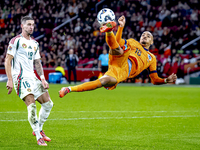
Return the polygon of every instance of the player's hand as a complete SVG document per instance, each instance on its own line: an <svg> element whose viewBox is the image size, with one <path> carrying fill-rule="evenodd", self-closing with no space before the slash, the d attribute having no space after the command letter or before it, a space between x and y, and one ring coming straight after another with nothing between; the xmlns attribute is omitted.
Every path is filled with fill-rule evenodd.
<svg viewBox="0 0 200 150"><path fill-rule="evenodd" d="M123 27L125 26L126 19L125 21L125 16L123 15L118 19L118 22L122 28Z"/></svg>
<svg viewBox="0 0 200 150"><path fill-rule="evenodd" d="M42 86L43 84L44 89L48 89L49 87L49 86L48 82L44 79L40 80L42 81Z"/></svg>
<svg viewBox="0 0 200 150"><path fill-rule="evenodd" d="M173 73L166 79L167 83L171 83L175 82L177 78L176 74Z"/></svg>
<svg viewBox="0 0 200 150"><path fill-rule="evenodd" d="M11 94L13 87L13 83L12 79L8 79L6 87L7 87L8 93L9 94Z"/></svg>

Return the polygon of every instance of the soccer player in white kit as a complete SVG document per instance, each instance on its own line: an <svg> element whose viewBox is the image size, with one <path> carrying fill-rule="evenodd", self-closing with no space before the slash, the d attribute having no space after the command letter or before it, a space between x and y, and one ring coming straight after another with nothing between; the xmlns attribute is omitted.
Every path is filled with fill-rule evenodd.
<svg viewBox="0 0 200 150"><path fill-rule="evenodd" d="M50 137L47 137L42 129L44 123L47 119L53 106L53 103L50 98L48 91L49 86L45 79L42 66L40 61L39 46L38 42L30 37L34 30L34 19L28 16L26 16L21 19L21 23L22 33L18 35L10 40L5 61L5 68L8 79L6 86L8 90L8 94L12 93L13 83L16 92L19 97L24 101L27 106L28 116L28 120L33 130L32 134L36 136L37 142L38 145L47 146L46 141L51 141ZM39 114L39 119L37 119L36 107L35 100L36 100L41 104L41 108ZM34 65L37 72L41 79L41 81L37 78L34 72Z"/></svg>

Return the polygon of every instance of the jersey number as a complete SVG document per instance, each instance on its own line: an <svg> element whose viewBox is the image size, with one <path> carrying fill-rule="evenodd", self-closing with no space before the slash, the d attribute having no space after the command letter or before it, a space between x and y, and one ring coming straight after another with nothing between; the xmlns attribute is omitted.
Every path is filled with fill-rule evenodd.
<svg viewBox="0 0 200 150"><path fill-rule="evenodd" d="M28 59L32 60L33 52L28 52Z"/></svg>
<svg viewBox="0 0 200 150"><path fill-rule="evenodd" d="M139 56L141 56L141 50L140 50L136 48L136 49L135 53Z"/></svg>
<svg viewBox="0 0 200 150"><path fill-rule="evenodd" d="M23 82L24 87L27 88L28 87L29 89L30 85L26 80L25 82Z"/></svg>

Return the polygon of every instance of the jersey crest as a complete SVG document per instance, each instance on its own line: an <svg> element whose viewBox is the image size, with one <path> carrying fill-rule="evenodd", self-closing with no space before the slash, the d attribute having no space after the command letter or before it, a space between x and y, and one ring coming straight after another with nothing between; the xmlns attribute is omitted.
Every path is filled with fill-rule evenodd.
<svg viewBox="0 0 200 150"><path fill-rule="evenodd" d="M150 62L152 59L152 58L148 53L148 58Z"/></svg>
<svg viewBox="0 0 200 150"><path fill-rule="evenodd" d="M23 48L27 48L27 46L24 42L22 45Z"/></svg>

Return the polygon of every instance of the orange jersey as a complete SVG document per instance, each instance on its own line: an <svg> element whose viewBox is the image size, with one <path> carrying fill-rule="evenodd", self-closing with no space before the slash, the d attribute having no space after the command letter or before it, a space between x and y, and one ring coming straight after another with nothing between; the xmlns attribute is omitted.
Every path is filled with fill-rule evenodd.
<svg viewBox="0 0 200 150"><path fill-rule="evenodd" d="M135 62L137 66L137 71L135 72L131 72L130 77L131 78L136 76L142 72L143 70L147 69L151 72L156 72L156 60L155 56L146 49L137 41L133 39L128 39L127 41L123 39L121 39L122 33L123 28L121 27L120 26L116 35L116 39L120 46L121 47L126 48L125 51L130 51L129 59L133 62Z"/></svg>
<svg viewBox="0 0 200 150"><path fill-rule="evenodd" d="M119 27L116 35L116 39L120 46L120 47L124 47L131 51L130 54L129 59L130 59L136 63L137 67L137 70L134 74L134 71L130 71L132 72L129 78L134 77L141 73L144 69L148 69L149 73L151 79L153 84L164 84L165 82L163 78L158 77L157 72L157 65L155 56L146 49L142 47L142 45L137 41L133 39L131 39L127 40L127 47L126 44L126 40L125 40L121 38L122 36L123 27Z"/></svg>
<svg viewBox="0 0 200 150"><path fill-rule="evenodd" d="M117 84L116 85L112 87L108 87L110 90L115 88L118 83L123 81L127 79L128 78L132 78L136 76L142 72L143 70L148 69L149 73L151 74L150 76L154 84L162 84L164 83L164 79L159 78L157 74L156 67L156 57L146 49L142 47L142 45L137 41L133 39L129 39L127 40L121 39L123 27L122 29L120 26L116 35L116 39L120 46L124 49L124 53L123 54L119 56L111 55L109 53L109 68L106 74L113 77L117 80ZM132 66L131 70L130 68L129 70L128 59L131 61Z"/></svg>
<svg viewBox="0 0 200 150"><path fill-rule="evenodd" d="M130 72L129 78L132 78L136 76L142 72L143 70L147 69L151 72L156 72L156 57L151 53L147 50L143 48L139 42L133 39L128 39L127 42L127 51L130 51L129 57L128 57L131 61L131 62L136 64L136 70L131 69L131 74ZM125 44L125 42L127 40L123 40Z"/></svg>

